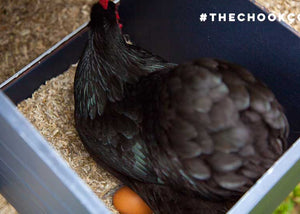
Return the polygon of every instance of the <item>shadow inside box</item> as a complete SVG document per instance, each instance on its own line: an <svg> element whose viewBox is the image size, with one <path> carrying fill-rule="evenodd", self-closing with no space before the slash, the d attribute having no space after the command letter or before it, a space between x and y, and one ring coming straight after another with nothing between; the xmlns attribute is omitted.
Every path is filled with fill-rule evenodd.
<svg viewBox="0 0 300 214"><path fill-rule="evenodd" d="M123 0L120 6L120 12L121 20L124 25L124 33L129 34L134 43L154 53L159 55L172 62L181 63L193 59L203 57L209 57L218 58L235 63L239 64L248 69L257 77L267 84L275 94L285 111L289 121L290 127L289 147L300 135L300 76L299 72L300 62L299 58L300 54L300 41L299 34L292 30L284 23L267 21L261 22L257 21L251 22L245 22L213 21L199 22L199 15L202 13L224 13L228 15L230 13L258 14L262 13L267 15L267 13L251 2L243 0L233 0L230 5L226 1L214 0L205 1L193 0L186 4L179 0L153 1L145 1Z"/></svg>

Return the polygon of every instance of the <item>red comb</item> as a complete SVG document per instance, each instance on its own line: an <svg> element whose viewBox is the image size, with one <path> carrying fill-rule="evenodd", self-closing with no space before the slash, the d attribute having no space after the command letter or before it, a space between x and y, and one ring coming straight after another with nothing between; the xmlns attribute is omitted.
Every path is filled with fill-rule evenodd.
<svg viewBox="0 0 300 214"><path fill-rule="evenodd" d="M100 5L106 10L108 8L108 4L109 0L99 0Z"/></svg>

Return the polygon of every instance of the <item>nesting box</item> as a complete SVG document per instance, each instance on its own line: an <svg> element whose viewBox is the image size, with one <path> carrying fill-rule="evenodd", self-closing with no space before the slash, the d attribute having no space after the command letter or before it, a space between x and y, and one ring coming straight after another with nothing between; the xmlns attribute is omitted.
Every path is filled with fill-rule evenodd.
<svg viewBox="0 0 300 214"><path fill-rule="evenodd" d="M228 16L227 21L210 21L200 22L199 18L202 13L228 14L233 13L269 14L251 1L239 0L233 0L230 5L225 1L215 0L207 1L191 0L187 3L179 0L147 1L121 0L120 15L124 33L129 35L130 39L136 44L170 61L179 63L192 59L202 57L212 57L219 58L239 64L247 68L272 89L280 102L284 106L291 128L289 142L290 148L236 204L228 213L269 213L280 203L300 180L300 142L295 142L299 136L300 126L300 78L299 74L300 62L300 39L298 34L284 24L276 21L258 21L230 22ZM84 47L87 37L88 28L84 25L72 33L1 85L0 104L0 191L18 211L26 213L109 213L108 209L64 162L24 117L16 109L14 105L31 96L36 89L47 80L65 71L72 64L78 60Z"/></svg>

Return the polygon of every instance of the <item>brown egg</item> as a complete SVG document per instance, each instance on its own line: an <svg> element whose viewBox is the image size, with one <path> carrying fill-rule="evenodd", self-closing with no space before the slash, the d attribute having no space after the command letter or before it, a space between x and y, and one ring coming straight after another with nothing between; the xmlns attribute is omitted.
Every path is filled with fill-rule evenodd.
<svg viewBox="0 0 300 214"><path fill-rule="evenodd" d="M121 188L117 191L113 197L113 203L116 209L122 214L152 214L153 212L149 207L143 200L143 199L128 187L127 188L126 186Z"/></svg>

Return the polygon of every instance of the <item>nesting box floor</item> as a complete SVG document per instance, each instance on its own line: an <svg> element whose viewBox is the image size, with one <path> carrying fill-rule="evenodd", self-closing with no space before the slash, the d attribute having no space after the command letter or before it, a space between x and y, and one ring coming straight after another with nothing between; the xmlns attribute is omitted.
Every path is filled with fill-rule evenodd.
<svg viewBox="0 0 300 214"><path fill-rule="evenodd" d="M74 113L74 104L73 85L76 67L72 65L69 70L58 76L48 81L43 85L29 98L23 101L17 106L19 110L35 127L55 149L65 160L71 168L75 171L106 205L113 213L118 213L114 208L112 204L112 195L107 196L109 192L119 185L120 183L117 179L96 164L84 147L79 137L75 128Z"/></svg>

